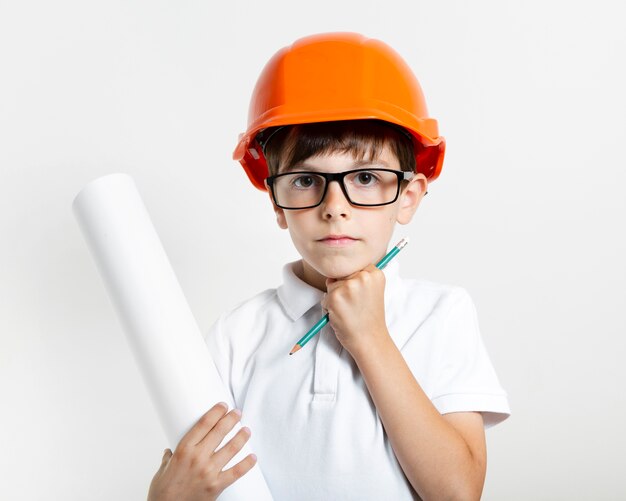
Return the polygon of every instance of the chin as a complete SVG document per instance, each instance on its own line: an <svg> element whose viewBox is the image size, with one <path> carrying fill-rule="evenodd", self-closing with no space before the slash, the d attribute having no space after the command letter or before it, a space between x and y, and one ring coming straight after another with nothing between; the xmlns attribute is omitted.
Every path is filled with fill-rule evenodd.
<svg viewBox="0 0 626 501"><path fill-rule="evenodd" d="M328 278L338 279L346 277L361 270L369 264L367 262L362 264L352 259L334 257L316 264L314 267L320 274Z"/></svg>

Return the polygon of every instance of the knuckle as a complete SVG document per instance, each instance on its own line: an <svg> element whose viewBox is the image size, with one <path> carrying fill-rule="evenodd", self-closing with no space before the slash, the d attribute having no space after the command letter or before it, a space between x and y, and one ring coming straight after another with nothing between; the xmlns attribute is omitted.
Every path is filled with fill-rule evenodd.
<svg viewBox="0 0 626 501"><path fill-rule="evenodd" d="M213 429L213 432L217 433L217 435L222 436L222 437L226 435L230 429L228 425L228 422L222 420L215 425Z"/></svg>
<svg viewBox="0 0 626 501"><path fill-rule="evenodd" d="M219 472L216 469L215 463L212 459L208 459L202 466L198 473L199 476L203 481L205 485L209 485L212 483L214 483Z"/></svg>
<svg viewBox="0 0 626 501"><path fill-rule="evenodd" d="M211 412L207 413L205 413L199 420L196 426L199 428L201 427L205 427L215 420L215 415Z"/></svg>
<svg viewBox="0 0 626 501"><path fill-rule="evenodd" d="M223 489L220 482L218 481L216 477L212 476L208 480L207 478L204 488L204 490L208 495L213 497L221 492Z"/></svg>
<svg viewBox="0 0 626 501"><path fill-rule="evenodd" d="M231 457L235 455L239 450L241 446L237 440L231 440L226 447L228 453Z"/></svg>
<svg viewBox="0 0 626 501"><path fill-rule="evenodd" d="M197 471L201 470L204 466L204 460L202 456L198 454L198 448L190 448L178 457L178 464L184 464L186 468L193 471Z"/></svg>
<svg viewBox="0 0 626 501"><path fill-rule="evenodd" d="M228 451L233 454L239 451L243 446L248 439L248 433L242 428L237 434L228 444Z"/></svg>
<svg viewBox="0 0 626 501"><path fill-rule="evenodd" d="M243 462L239 463L233 467L232 471L233 475L236 479L241 478L248 470L247 465Z"/></svg>
<svg viewBox="0 0 626 501"><path fill-rule="evenodd" d="M241 449L249 439L251 434L248 429L243 429L238 433L237 438L238 448Z"/></svg>
<svg viewBox="0 0 626 501"><path fill-rule="evenodd" d="M251 470L256 463L256 458L250 455L240 462L225 472L225 475L228 480L226 481L226 485L230 485Z"/></svg>
<svg viewBox="0 0 626 501"><path fill-rule="evenodd" d="M230 412L222 418L216 426L220 433L227 434L235 425L240 418L240 416L233 412Z"/></svg>
<svg viewBox="0 0 626 501"><path fill-rule="evenodd" d="M230 413L230 418L232 423L234 424L241 419L241 414L236 412L234 410Z"/></svg>
<svg viewBox="0 0 626 501"><path fill-rule="evenodd" d="M188 460L192 453L192 448L190 444L186 443L180 445L173 454L171 459L180 461Z"/></svg>
<svg viewBox="0 0 626 501"><path fill-rule="evenodd" d="M192 470L196 470L199 465L200 461L200 460L197 455L192 455L188 457L188 461L189 467Z"/></svg>
<svg viewBox="0 0 626 501"><path fill-rule="evenodd" d="M241 474L242 476L253 468L256 463L256 459L254 456L250 455L248 456L247 456L245 460L240 463L243 470Z"/></svg>

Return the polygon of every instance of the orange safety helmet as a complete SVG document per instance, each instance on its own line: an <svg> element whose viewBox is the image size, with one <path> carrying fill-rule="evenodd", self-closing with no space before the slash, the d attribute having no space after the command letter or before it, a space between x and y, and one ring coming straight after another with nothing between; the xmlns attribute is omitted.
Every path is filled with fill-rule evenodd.
<svg viewBox="0 0 626 501"><path fill-rule="evenodd" d="M240 162L254 186L265 192L264 180L269 174L262 148L256 137L258 133L270 127L305 123L360 119L378 119L398 125L407 130L414 139L417 172L425 175L431 183L441 172L446 142L438 133L437 120L429 118L421 87L414 74L400 55L384 42L355 33L337 32L312 35L297 40L291 45L276 52L263 69L254 89L249 106L247 131L239 135L238 143L233 153L233 159Z"/></svg>

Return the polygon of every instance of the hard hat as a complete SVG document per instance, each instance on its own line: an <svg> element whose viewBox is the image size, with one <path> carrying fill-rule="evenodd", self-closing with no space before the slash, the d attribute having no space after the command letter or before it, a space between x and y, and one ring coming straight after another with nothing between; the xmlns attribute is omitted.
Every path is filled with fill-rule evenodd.
<svg viewBox="0 0 626 501"><path fill-rule="evenodd" d="M430 182L437 178L441 171L445 149L445 139L438 134L437 120L429 118L421 87L414 74L400 55L384 42L351 32L338 32L312 35L296 40L291 46L283 47L265 65L254 88L249 107L247 131L239 135L238 143L233 153L233 159L240 162L254 186L265 191L264 180L269 174L262 148L256 138L258 133L270 127L317 122L360 119L379 119L400 126L409 131L414 141L417 172L425 175Z"/></svg>

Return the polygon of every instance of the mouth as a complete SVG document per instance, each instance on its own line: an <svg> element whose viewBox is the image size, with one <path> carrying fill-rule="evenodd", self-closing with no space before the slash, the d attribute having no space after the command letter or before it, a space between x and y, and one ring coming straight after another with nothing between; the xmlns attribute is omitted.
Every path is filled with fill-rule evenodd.
<svg viewBox="0 0 626 501"><path fill-rule="evenodd" d="M339 247L340 246L344 246L351 245L359 240L347 235L329 235L317 241L327 245Z"/></svg>

